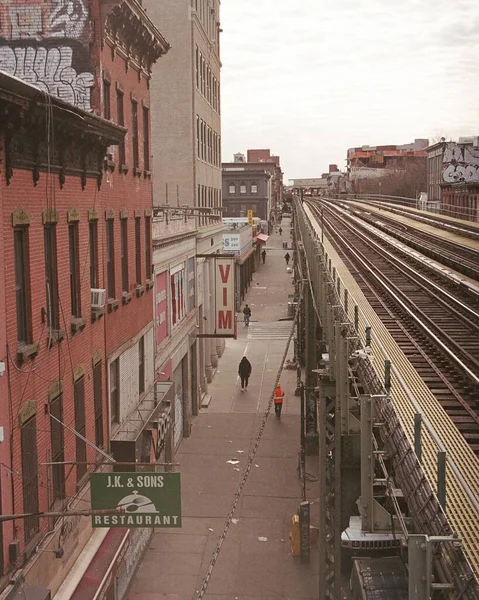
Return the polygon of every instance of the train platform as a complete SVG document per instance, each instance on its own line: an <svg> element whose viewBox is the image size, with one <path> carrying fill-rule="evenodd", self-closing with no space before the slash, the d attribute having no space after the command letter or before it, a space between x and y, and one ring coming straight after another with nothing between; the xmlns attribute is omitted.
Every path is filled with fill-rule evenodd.
<svg viewBox="0 0 479 600"><path fill-rule="evenodd" d="M295 394L296 374L295 370L282 370L280 380L285 396L281 420L276 419L273 410L265 416L293 324L288 317L288 305L294 290L284 258L283 242L289 241L289 222L282 221L283 236L274 231L266 246L266 263L259 265L245 300L252 309L250 326L246 328L239 313L237 340L229 339L212 383L207 387L212 399L194 420L191 436L183 440L176 456L181 474L183 527L177 530L156 530L131 586L127 600L192 600L205 583L208 570L212 570L207 586L199 597L208 600L271 600L276 599L303 600L318 597L318 560L316 547L312 546L310 564L303 564L291 554L291 523L302 499L298 470L298 455L300 447L300 403ZM317 473L317 457L308 457L307 470L312 476L307 485L307 499L311 501L311 524L316 525L314 508L319 492L313 476ZM237 373L239 361L246 354L252 365L252 373L247 391L241 391ZM289 360L293 357L293 342L286 353ZM249 460L251 464L248 477L244 479ZM256 454L252 454L259 439Z"/></svg>

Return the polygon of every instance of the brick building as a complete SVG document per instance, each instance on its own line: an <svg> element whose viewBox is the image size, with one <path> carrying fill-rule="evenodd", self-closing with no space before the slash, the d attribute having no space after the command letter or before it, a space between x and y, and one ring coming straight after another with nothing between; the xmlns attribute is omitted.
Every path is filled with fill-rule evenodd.
<svg viewBox="0 0 479 600"><path fill-rule="evenodd" d="M4 160L0 182L2 212L5 298L11 298L6 310L6 340L8 345L9 407L13 416L9 438L4 439L11 452L5 464L11 464L13 490L8 490L2 477L2 510L13 500L9 513L60 511L73 506L84 506L82 500L87 497L87 461L95 461L96 451L60 423L71 426L98 447L107 447L106 385L103 368L104 346L104 322L92 308L89 282L90 264L89 254L93 247L101 265L101 244L89 236L92 226L96 227L98 190L103 174L103 160L107 145L123 140L124 130L41 92L35 87L0 73L0 111L6 116L0 131ZM3 528L4 548L3 572L13 572L32 557L39 560L24 567L36 584L46 588L61 583L62 570L75 555L75 545L89 536L88 524L78 530L74 545L68 535L60 542L61 527L57 519L31 517L15 521L15 532L8 524ZM52 554L35 554L38 545L48 530L54 543L64 548L63 557L56 563ZM45 463L73 461L70 466Z"/></svg>
<svg viewBox="0 0 479 600"><path fill-rule="evenodd" d="M392 195L414 198L422 191L426 190L427 154L428 139L416 139L413 143L401 145L364 146L347 149L347 188L353 193Z"/></svg>
<svg viewBox="0 0 479 600"><path fill-rule="evenodd" d="M448 141L442 141L427 148L427 155L428 167L427 172L428 188L428 207L439 205L442 213L450 216L473 221L479 221L479 136L465 138L459 138L458 142Z"/></svg>
<svg viewBox="0 0 479 600"><path fill-rule="evenodd" d="M147 422L158 418L158 394L165 396L170 386L154 387L154 354L150 84L152 64L170 48L137 0L79 0L73 3L46 1L0 4L0 69L42 90L29 104L41 107L45 124L20 137L20 123L29 123L28 101L22 102L23 117L16 117L19 134L6 133L7 156L2 175L6 290L13 296L16 288L17 304L29 290L23 313L7 312L8 369L10 373L13 463L15 512L33 509L60 510L89 507L88 472L96 467L91 463L112 454L116 460L129 460L118 449L125 440L131 454L141 448L143 460L154 459L152 429L138 426L138 409ZM59 520L35 519L17 521L13 540L4 540L4 569L11 571L23 565L26 600L34 586L51 591L57 599L89 598L100 592L114 599L123 597L129 577L149 536L149 530L91 530L89 517L63 517ZM101 583L121 547L124 563L115 566L116 575ZM32 261L24 271L13 260L13 248L24 261L27 250ZM92 558L93 580L84 561L75 561L82 552ZM17 585L8 585L0 598L14 598Z"/></svg>

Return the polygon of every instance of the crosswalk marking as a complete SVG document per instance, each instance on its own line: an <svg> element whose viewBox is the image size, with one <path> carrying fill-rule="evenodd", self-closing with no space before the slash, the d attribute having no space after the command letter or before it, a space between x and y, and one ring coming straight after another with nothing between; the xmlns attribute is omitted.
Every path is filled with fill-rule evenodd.
<svg viewBox="0 0 479 600"><path fill-rule="evenodd" d="M288 339L293 325L292 321L278 321L280 322L275 322L259 324L250 324L248 331L248 340L257 340Z"/></svg>

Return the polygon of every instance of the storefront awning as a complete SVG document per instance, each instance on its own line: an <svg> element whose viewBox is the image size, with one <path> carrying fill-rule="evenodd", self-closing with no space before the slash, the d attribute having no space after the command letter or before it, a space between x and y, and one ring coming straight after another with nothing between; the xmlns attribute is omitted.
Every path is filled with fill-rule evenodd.
<svg viewBox="0 0 479 600"><path fill-rule="evenodd" d="M255 239L257 243L266 243L269 238L269 236L265 234L258 234Z"/></svg>

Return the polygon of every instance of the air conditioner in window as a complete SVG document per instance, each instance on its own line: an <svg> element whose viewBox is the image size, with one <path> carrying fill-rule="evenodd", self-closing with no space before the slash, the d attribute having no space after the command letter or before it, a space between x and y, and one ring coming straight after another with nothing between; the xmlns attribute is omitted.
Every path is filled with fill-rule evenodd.
<svg viewBox="0 0 479 600"><path fill-rule="evenodd" d="M109 160L114 160L115 158L115 152L116 146L112 145L111 145L107 147L106 154L106 159Z"/></svg>
<svg viewBox="0 0 479 600"><path fill-rule="evenodd" d="M106 289L97 289L91 288L91 308L102 308L105 306L106 298Z"/></svg>

